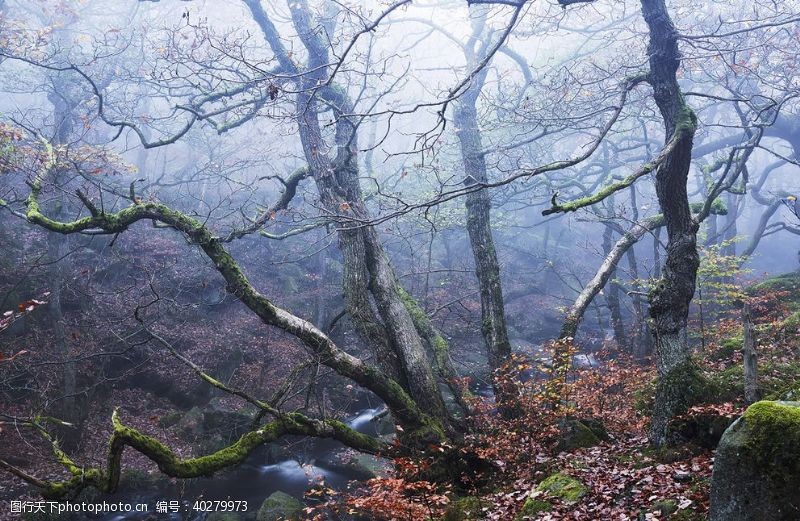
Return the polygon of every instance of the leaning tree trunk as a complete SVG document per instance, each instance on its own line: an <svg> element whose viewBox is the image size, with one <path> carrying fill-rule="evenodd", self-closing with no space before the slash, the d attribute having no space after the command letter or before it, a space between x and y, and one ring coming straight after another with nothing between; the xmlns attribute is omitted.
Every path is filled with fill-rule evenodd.
<svg viewBox="0 0 800 521"><path fill-rule="evenodd" d="M646 234L664 225L664 219L660 214L646 220L642 223L637 223L619 239L610 249L594 276L584 287L567 313L558 338L562 341L575 337L579 325L586 311L596 295L600 293L615 271L620 260L630 249L639 240Z"/></svg>
<svg viewBox="0 0 800 521"><path fill-rule="evenodd" d="M612 280L606 294L606 302L609 309L609 316L612 329L613 329L614 337L618 350L622 351L627 347L627 343L620 305L619 290L619 285ZM613 246L612 239L613 230L610 226L606 226L603 235L603 249L605 257L609 254ZM614 272L610 274L613 276Z"/></svg>
<svg viewBox="0 0 800 521"><path fill-rule="evenodd" d="M663 119L667 141L676 139L676 145L656 171L656 193L666 224L668 239L662 277L650 294L650 312L655 340L659 381L657 386L650 437L652 444L659 446L666 443L668 422L676 415L685 411L698 387L696 370L691 360L689 347L685 335L690 302L694 294L699 258L696 246L697 223L692 217L687 194L687 182L697 118L685 102L676 77L680 62L677 32L670 18L664 0L642 0L643 15L649 29L650 39L648 50L650 66L649 80L653 88L655 100Z"/></svg>

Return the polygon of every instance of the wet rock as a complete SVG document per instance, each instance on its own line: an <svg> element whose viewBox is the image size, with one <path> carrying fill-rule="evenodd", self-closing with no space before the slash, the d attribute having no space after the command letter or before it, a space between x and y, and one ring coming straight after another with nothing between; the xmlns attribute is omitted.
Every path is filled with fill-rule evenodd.
<svg viewBox="0 0 800 521"><path fill-rule="evenodd" d="M720 442L716 453L711 486L711 498L710 521L786 521L800 519L800 445L800 402L762 401L750 406L745 413L726 430Z"/></svg>
<svg viewBox="0 0 800 521"><path fill-rule="evenodd" d="M321 458L316 461L316 465L320 467L348 477L354 480L366 480L374 478L380 474L385 475L392 465L386 460L370 455L358 453L354 453L350 451L339 451L330 453Z"/></svg>

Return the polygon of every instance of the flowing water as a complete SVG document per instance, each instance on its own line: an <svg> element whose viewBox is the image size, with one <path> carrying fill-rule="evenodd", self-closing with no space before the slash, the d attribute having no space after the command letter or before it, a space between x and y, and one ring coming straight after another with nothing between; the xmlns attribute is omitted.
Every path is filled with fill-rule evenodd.
<svg viewBox="0 0 800 521"><path fill-rule="evenodd" d="M207 513L194 511L194 501L234 500L247 502L247 513L252 515L269 495L279 490L301 500L305 492L314 485L324 482L326 486L336 490L345 490L351 482L366 478L362 468L343 464L338 458L346 449L342 444L334 440L298 437L288 437L289 450L283 459L276 461L275 452L268 447L259 448L242 464L230 470L217 473L211 478L200 478L189 480L160 480L151 488L105 496L98 499L116 503L147 503L149 508L149 513L115 513L96 517L104 521L140 521L154 519L168 519L176 521L204 521ZM382 415L383 407L370 407L358 411L346 424L360 432L371 435L378 435L377 419ZM180 512L154 515L156 504L160 501L180 501Z"/></svg>

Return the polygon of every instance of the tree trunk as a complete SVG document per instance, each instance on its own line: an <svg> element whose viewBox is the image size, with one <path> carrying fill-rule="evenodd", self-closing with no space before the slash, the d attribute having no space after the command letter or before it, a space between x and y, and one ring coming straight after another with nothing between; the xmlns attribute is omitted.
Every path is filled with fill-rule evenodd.
<svg viewBox="0 0 800 521"><path fill-rule="evenodd" d="M69 254L69 237L55 233L49 233L47 238L48 254L51 265L49 276L50 292L48 307L55 349L58 357L63 361L61 373L62 381L55 414L64 421L74 425L74 427L58 428L58 432L63 447L67 449L75 448L80 439L83 418L77 400L77 369L71 355L64 313L62 307L63 291L66 283L65 266L61 261ZM73 99L69 81L62 72L53 76L52 81L54 90L48 97L53 106L54 123L55 129L54 142L59 145L68 145L72 138L74 123L74 111L77 101ZM63 200L55 200L50 211L59 219L66 217L67 213ZM63 183L63 172L57 171L52 182L57 185Z"/></svg>
<svg viewBox="0 0 800 521"><path fill-rule="evenodd" d="M666 140L677 139L677 145L656 171L656 193L664 217L668 235L667 254L662 277L650 294L650 313L655 341L659 379L653 413L650 440L657 447L666 443L667 427L670 420L689 406L693 398L690 394L696 388L686 379L698 377L690 358L690 352L685 333L690 302L694 294L699 258L696 246L696 233L699 226L692 217L687 194L687 180L690 167L692 146L697 117L686 104L677 81L676 74L680 64L677 34L669 15L664 0L642 0L643 15L649 29L650 37L648 48L650 67L649 80L653 88L655 101L663 118Z"/></svg>
<svg viewBox="0 0 800 521"><path fill-rule="evenodd" d="M627 346L627 340L621 313L619 293L619 286L612 279L606 293L606 302L609 308L610 324L612 328L616 345L619 351L624 351ZM613 231L610 226L606 226L603 235L603 251L606 256L609 254L613 246L612 239ZM613 277L616 272L616 266L609 276Z"/></svg>
<svg viewBox="0 0 800 521"><path fill-rule="evenodd" d="M511 347L508 335L500 276L500 269L491 229L491 202L488 190L482 189L466 195L467 229L476 269L481 303L481 331L485 341L490 368L495 375L494 392L499 401L507 401L516 395L514 386L500 373L511 355ZM453 120L460 146L466 186L487 182L488 177L477 113L477 100L487 72L485 67L472 81L471 85L455 104ZM479 54L486 51L486 42L478 41L483 25L483 19L477 16L473 21L473 33L465 48L468 69L474 68L477 62L475 47L480 46Z"/></svg>
<svg viewBox="0 0 800 521"><path fill-rule="evenodd" d="M760 399L760 391L758 381L757 354L753 332L753 325L750 307L748 303L744 303L742 309L743 333L743 345L744 383L745 401L748 405L754 403Z"/></svg>

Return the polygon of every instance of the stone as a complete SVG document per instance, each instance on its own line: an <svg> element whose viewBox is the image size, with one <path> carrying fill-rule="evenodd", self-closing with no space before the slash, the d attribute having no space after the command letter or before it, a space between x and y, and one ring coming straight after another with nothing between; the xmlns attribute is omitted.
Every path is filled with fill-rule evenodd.
<svg viewBox="0 0 800 521"><path fill-rule="evenodd" d="M481 519L482 508L480 498L472 496L457 498L449 504L442 521L471 521Z"/></svg>
<svg viewBox="0 0 800 521"><path fill-rule="evenodd" d="M750 406L745 413L726 430L717 449L712 477L710 521L786 521L800 519L800 430L800 402L772 401L761 401Z"/></svg>
<svg viewBox="0 0 800 521"><path fill-rule="evenodd" d="M539 492L546 492L549 496L558 498L567 503L575 503L585 495L588 491L586 487L578 480L566 474L560 472L550 476L537 485L535 490Z"/></svg>
<svg viewBox="0 0 800 521"><path fill-rule="evenodd" d="M548 502L536 497L529 497L525 502L519 513L518 513L514 521L522 521L526 519L532 519L541 513L550 511L552 509L552 505Z"/></svg>
<svg viewBox="0 0 800 521"><path fill-rule="evenodd" d="M303 504L295 498L281 491L277 491L265 499L258 511L256 521L293 521L301 519Z"/></svg>
<svg viewBox="0 0 800 521"><path fill-rule="evenodd" d="M561 424L561 437L556 450L560 452L595 446L608 439L608 435L604 426L598 420L590 419L581 420L577 419L564 419Z"/></svg>

